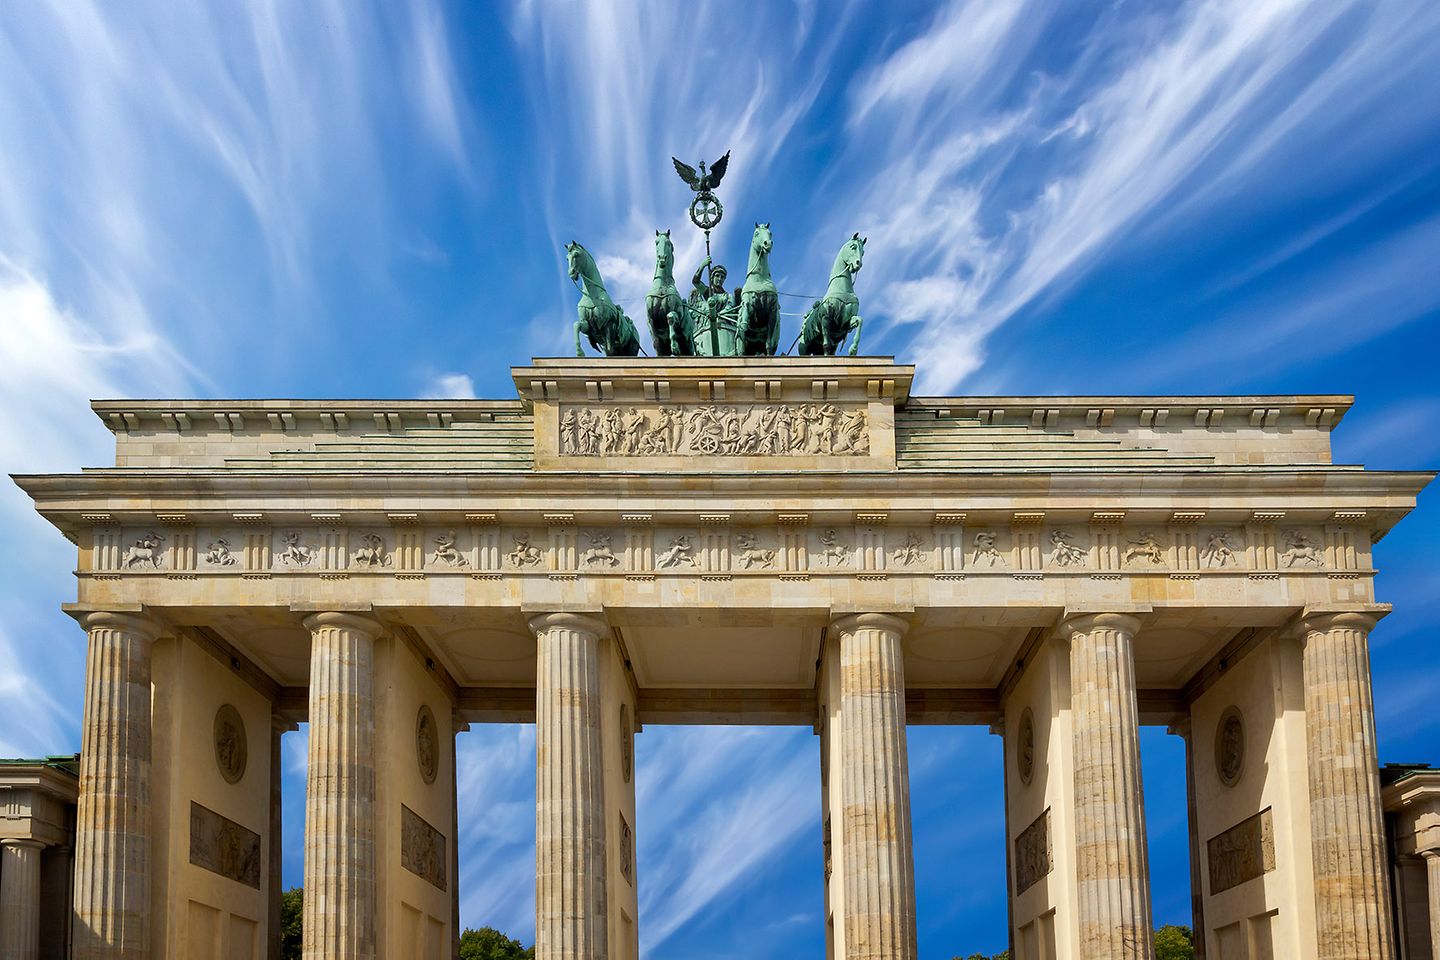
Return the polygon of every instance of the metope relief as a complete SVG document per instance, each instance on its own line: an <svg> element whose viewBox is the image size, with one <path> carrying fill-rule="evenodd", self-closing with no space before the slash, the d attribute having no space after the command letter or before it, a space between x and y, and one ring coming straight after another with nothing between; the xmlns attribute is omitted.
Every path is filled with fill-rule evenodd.
<svg viewBox="0 0 1440 960"><path fill-rule="evenodd" d="M435 566L443 565L453 568L466 566L468 562L463 554L457 547L457 536L452 530L434 537L435 548L431 556L431 563Z"/></svg>
<svg viewBox="0 0 1440 960"><path fill-rule="evenodd" d="M1015 882L1017 895L1025 891L1051 872L1053 865L1048 824L1050 811L1048 808L1015 839Z"/></svg>
<svg viewBox="0 0 1440 960"><path fill-rule="evenodd" d="M742 569L751 569L756 567L767 568L773 566L776 556L776 550L761 546L758 539L754 534L742 532L736 535L736 552L735 557L737 566Z"/></svg>
<svg viewBox="0 0 1440 960"><path fill-rule="evenodd" d="M656 569L669 569L681 567L688 567L693 568L697 566L692 539L689 535L681 534L671 538L668 546L656 559Z"/></svg>
<svg viewBox="0 0 1440 960"><path fill-rule="evenodd" d="M980 531L975 536L973 542L972 566L979 568L994 568L1006 565L1005 560L997 546L997 535L989 531Z"/></svg>
<svg viewBox="0 0 1440 960"><path fill-rule="evenodd" d="M1231 531L1214 530L1206 538L1206 542L1200 552L1201 561L1208 569L1222 569L1239 566L1239 557L1242 547L1239 537Z"/></svg>
<svg viewBox="0 0 1440 960"><path fill-rule="evenodd" d="M539 548L531 544L529 532L518 532L512 534L513 549L506 554L506 559L509 565L518 568L524 568L538 566L542 560L543 554Z"/></svg>
<svg viewBox="0 0 1440 960"><path fill-rule="evenodd" d="M422 705L417 713L416 734L416 750L417 764L423 781L427 784L433 784L437 778L439 766L439 741L437 724L433 713L428 705Z"/></svg>
<svg viewBox="0 0 1440 960"><path fill-rule="evenodd" d="M818 552L821 567L836 568L846 566L851 562L851 547L834 528L829 528L820 533L818 537L820 548Z"/></svg>
<svg viewBox="0 0 1440 960"><path fill-rule="evenodd" d="M1238 707L1230 706L1222 713L1215 735L1215 760L1217 776L1227 786L1234 786L1239 780L1244 767L1245 753L1245 735L1243 717Z"/></svg>
<svg viewBox="0 0 1440 960"><path fill-rule="evenodd" d="M224 538L218 538L210 542L202 559L209 566L232 566L237 564L238 560L228 540Z"/></svg>
<svg viewBox="0 0 1440 960"><path fill-rule="evenodd" d="M1279 556L1282 565L1288 568L1298 566L1308 566L1319 567L1324 565L1323 548L1303 532L1295 530L1285 532L1285 549Z"/></svg>
<svg viewBox="0 0 1440 960"><path fill-rule="evenodd" d="M1048 559L1051 565L1063 567L1075 567L1084 566L1088 559L1088 551L1076 543L1073 535L1063 530L1056 530L1051 533L1050 542L1052 546Z"/></svg>
<svg viewBox="0 0 1440 960"><path fill-rule="evenodd" d="M592 531L585 534L589 545L580 557L580 566L588 568L592 567L611 568L620 566L621 561L612 548L613 537L610 533L601 531Z"/></svg>
<svg viewBox="0 0 1440 960"><path fill-rule="evenodd" d="M658 408L565 406L560 414L560 454L564 456L605 457L703 456L870 456L871 444L867 412L862 408L829 403L760 403L743 406L720 404L663 406Z"/></svg>
<svg viewBox="0 0 1440 960"><path fill-rule="evenodd" d="M901 566L913 566L923 563L928 556L928 552L925 539L915 532L906 532L906 539L903 545L894 549L892 553L892 559Z"/></svg>
<svg viewBox="0 0 1440 960"><path fill-rule="evenodd" d="M149 565L151 569L159 569L164 561L164 553L163 544L166 539L152 532L133 542L127 549L122 559L122 566L127 569Z"/></svg>
<svg viewBox="0 0 1440 960"><path fill-rule="evenodd" d="M309 566L314 559L314 548L302 542L302 534L296 530L282 534L281 539L283 546L281 550L275 554L275 560L280 566L301 567Z"/></svg>
<svg viewBox="0 0 1440 960"><path fill-rule="evenodd" d="M351 559L356 565L374 568L391 566L392 558L382 538L374 534L365 534L360 537L361 546L354 551Z"/></svg>
<svg viewBox="0 0 1440 960"><path fill-rule="evenodd" d="M1122 565L1128 566L1135 565L1155 567L1165 565L1165 550L1154 533L1144 532L1137 538L1129 538L1122 555Z"/></svg>

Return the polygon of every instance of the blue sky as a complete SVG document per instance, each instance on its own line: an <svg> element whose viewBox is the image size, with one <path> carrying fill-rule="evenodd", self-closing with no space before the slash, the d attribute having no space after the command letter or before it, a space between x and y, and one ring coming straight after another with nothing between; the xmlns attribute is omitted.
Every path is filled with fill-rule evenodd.
<svg viewBox="0 0 1440 960"><path fill-rule="evenodd" d="M858 285L867 319L864 350L918 363L925 393L1355 393L1359 401L1336 435L1337 459L1384 468L1434 468L1440 461L1440 268L1440 6L1428 0L1215 0L1206 3L977 0L942 3L507 3L71 3L12 5L0 27L0 472L44 472L107 462L111 439L85 405L106 396L506 396L509 364L566 351L574 299L560 248L574 238L595 251L615 298L634 309L649 281L654 228L673 228L683 274L701 249L669 161L733 152L717 249L734 270L753 220L772 222L779 288L807 294L821 288L838 244L857 229L871 240ZM823 957L817 741L805 730L651 728L639 737L641 917L646 957ZM922 954L939 958L1005 944L999 742L980 728L911 731ZM57 607L73 595L72 550L9 484L0 484L0 756L77 748L84 637ZM1433 494L1379 546L1380 595L1398 606L1372 637L1382 757L1439 762L1436 542L1440 519ZM461 737L464 920L533 935L533 734L505 726ZM1188 912L1181 747L1162 731L1146 729L1143 742L1157 921L1184 921ZM290 812L302 810L304 738L286 737Z"/></svg>

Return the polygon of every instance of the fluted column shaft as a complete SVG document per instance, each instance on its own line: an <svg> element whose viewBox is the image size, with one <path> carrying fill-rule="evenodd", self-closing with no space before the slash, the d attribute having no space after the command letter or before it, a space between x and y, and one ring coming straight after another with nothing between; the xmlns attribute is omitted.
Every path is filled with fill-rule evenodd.
<svg viewBox="0 0 1440 960"><path fill-rule="evenodd" d="M1149 960L1153 955L1149 882L1138 735L1133 639L1139 624L1135 617L1119 614L1092 614L1069 618L1062 626L1070 641L1071 705L1074 728L1074 789L1080 954L1082 960Z"/></svg>
<svg viewBox="0 0 1440 960"><path fill-rule="evenodd" d="M1368 634L1376 619L1363 613L1337 613L1312 616L1301 623L1311 817L1319 957L1324 960L1393 960L1394 954L1368 650Z"/></svg>
<svg viewBox="0 0 1440 960"><path fill-rule="evenodd" d="M917 954L913 855L909 796L902 638L907 624L899 618L881 614L860 614L839 619L831 627L840 637L841 812L843 824L844 937L846 960L913 960Z"/></svg>
<svg viewBox="0 0 1440 960"><path fill-rule="evenodd" d="M365 960L376 956L376 825L374 644L382 628L372 619L344 613L318 613L304 621L312 635L309 698L309 726L303 910L305 960Z"/></svg>
<svg viewBox="0 0 1440 960"><path fill-rule="evenodd" d="M0 840L0 960L35 960L38 956L40 908L40 866L44 843L28 840Z"/></svg>
<svg viewBox="0 0 1440 960"><path fill-rule="evenodd" d="M536 786L536 960L604 960L608 957L605 828L604 819L599 641L606 628L600 621L574 614L547 614L529 621L537 639Z"/></svg>
<svg viewBox="0 0 1440 960"><path fill-rule="evenodd" d="M151 955L150 920L150 798L152 727L151 649L160 629L148 619L123 614L91 613L82 618L89 635L76 830L73 953L75 960L149 960Z"/></svg>
<svg viewBox="0 0 1440 960"><path fill-rule="evenodd" d="M1424 855L1426 866L1428 889L1428 902L1432 957L1440 958L1440 851L1426 851Z"/></svg>

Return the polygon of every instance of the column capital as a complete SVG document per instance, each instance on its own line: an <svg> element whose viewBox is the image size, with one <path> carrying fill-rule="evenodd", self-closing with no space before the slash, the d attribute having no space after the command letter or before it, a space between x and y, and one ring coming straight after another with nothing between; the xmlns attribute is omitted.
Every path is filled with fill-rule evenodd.
<svg viewBox="0 0 1440 960"><path fill-rule="evenodd" d="M1167 733L1180 737L1188 742L1193 734L1193 721L1192 717L1188 715L1176 720L1167 727Z"/></svg>
<svg viewBox="0 0 1440 960"><path fill-rule="evenodd" d="M307 630L314 632L326 627L332 627L351 630L364 634L373 640L378 638L384 629L382 624L374 618L354 613L335 611L324 611L311 614L303 619L303 623Z"/></svg>
<svg viewBox="0 0 1440 960"><path fill-rule="evenodd" d="M154 620L142 614L105 611L94 611L78 615L77 619L86 630L107 629L122 631L136 635L149 642L153 642L166 632L164 627Z"/></svg>
<svg viewBox="0 0 1440 960"><path fill-rule="evenodd" d="M33 849L44 849L50 845L37 839L25 838L10 838L8 839L0 840L0 848Z"/></svg>
<svg viewBox="0 0 1440 960"><path fill-rule="evenodd" d="M1440 848L1432 848L1418 851L1418 856L1427 862L1427 864L1433 864L1437 861L1440 861Z"/></svg>
<svg viewBox="0 0 1440 960"><path fill-rule="evenodd" d="M903 636L909 628L909 621L894 613L850 613L833 618L829 628L840 633L850 633L862 629L877 629L894 633L898 636Z"/></svg>
<svg viewBox="0 0 1440 960"><path fill-rule="evenodd" d="M1296 629L1302 636L1311 632L1324 632L1337 628L1344 628L1360 630L1368 634L1374 627L1384 612L1360 610L1333 610L1329 611L1306 611L1296 623Z"/></svg>
<svg viewBox="0 0 1440 960"><path fill-rule="evenodd" d="M1059 625L1062 636L1069 641L1076 636L1086 634L1097 628L1113 629L1132 636L1137 633L1141 625L1139 618L1133 614L1120 612L1087 612L1083 613L1070 613L1063 617Z"/></svg>
<svg viewBox="0 0 1440 960"><path fill-rule="evenodd" d="M550 612L532 616L528 621L530 629L537 635L551 629L561 628L586 633L597 638L607 635L609 628L602 615L568 612Z"/></svg>

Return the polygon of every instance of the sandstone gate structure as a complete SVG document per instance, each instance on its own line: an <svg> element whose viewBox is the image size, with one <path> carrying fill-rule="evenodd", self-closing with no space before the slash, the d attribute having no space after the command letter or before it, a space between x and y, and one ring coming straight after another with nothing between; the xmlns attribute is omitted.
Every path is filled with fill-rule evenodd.
<svg viewBox="0 0 1440 960"><path fill-rule="evenodd" d="M537 938L543 960L624 960L638 955L633 738L643 724L732 722L813 726L820 738L829 955L847 960L915 957L915 906L906 747L907 724L985 724L1003 735L1012 940L1017 958L1145 958L1153 952L1137 727L1163 724L1187 741L1195 919L1208 957L1394 957L1366 635L1388 608L1374 597L1372 545L1409 511L1429 476L1332 464L1329 439L1349 397L911 397L912 368L883 358L540 359L512 371L517 397L490 401L102 401L93 407L117 437L116 465L75 475L18 477L42 514L77 544L78 600L67 607L89 632L73 925L76 958L264 957L278 934L280 733L303 720L310 725L305 862L306 958L448 958L456 935L454 735L471 723L533 721L537 740Z"/></svg>

